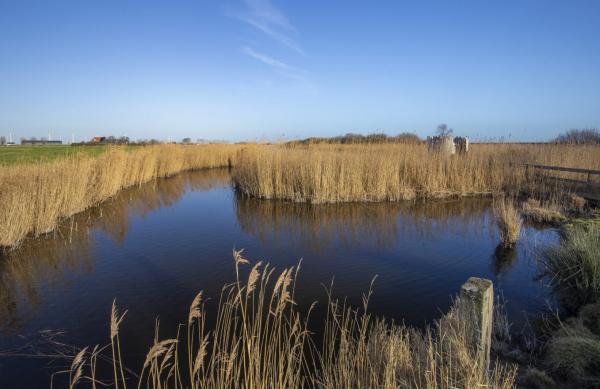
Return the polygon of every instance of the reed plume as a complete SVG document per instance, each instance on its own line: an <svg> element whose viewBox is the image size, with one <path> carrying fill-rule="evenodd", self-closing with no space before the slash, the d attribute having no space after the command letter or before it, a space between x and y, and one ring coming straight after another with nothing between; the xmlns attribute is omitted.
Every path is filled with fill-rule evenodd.
<svg viewBox="0 0 600 389"><path fill-rule="evenodd" d="M367 309L373 285L363 297L363 305L360 309L347 305L346 300L335 299L330 287L322 345L318 348L314 333L308 329L308 319L314 306L314 302L306 314L300 314L293 301L298 267L283 269L272 283L273 270L269 265L258 262L252 267L246 285L239 281L226 285L222 290L212 331L204 333L204 315L201 292L193 299L188 316L188 340L187 344L188 366L189 375L181 375L182 367L177 356L181 350L178 338L159 340L157 322L154 343L147 354L139 377L131 377L132 382L137 379L137 387L162 388L300 388L331 389L396 388L400 387L440 389L485 387L499 389L514 388L517 368L495 360L489 370L480 361L478 351L471 343L475 330L470 320L462 316L458 298L448 313L423 331L372 317ZM250 261L242 257L241 250L233 252L235 268ZM82 365L84 351L76 356L71 369L76 372ZM125 387L125 380L115 381L114 388ZM189 336L197 330L198 343ZM118 334L112 347L118 349ZM124 317L114 313L117 323ZM95 359L89 369L95 369Z"/></svg>

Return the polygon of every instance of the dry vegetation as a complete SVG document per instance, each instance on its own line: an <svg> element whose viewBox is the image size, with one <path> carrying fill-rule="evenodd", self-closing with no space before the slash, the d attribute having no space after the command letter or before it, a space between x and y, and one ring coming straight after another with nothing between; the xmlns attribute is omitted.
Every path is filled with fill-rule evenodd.
<svg viewBox="0 0 600 389"><path fill-rule="evenodd" d="M532 179L527 177L523 164L530 163L587 168L600 168L600 147L577 145L534 145L518 144L472 145L468 155L447 156L440 153L429 153L424 144L412 145L400 144L336 145L318 145L306 146L290 145L273 145L258 149L244 150L239 157L234 174L234 180L239 190L244 194L260 198L290 200L300 202L322 203L352 201L393 201L417 198L430 198L505 193L515 193L531 184Z"/></svg>
<svg viewBox="0 0 600 389"><path fill-rule="evenodd" d="M518 240L520 235L522 223L520 213L511 200L502 199L496 201L494 204L494 213L501 237L501 244L503 248L510 248L514 246Z"/></svg>
<svg viewBox="0 0 600 389"><path fill-rule="evenodd" d="M258 262L247 272L242 268L251 266L240 252L234 252L236 280L222 289L215 326L208 329L204 297L201 291L192 301L188 317L177 338L160 340L157 329L154 343L149 350L139 374L134 376L123 366L118 329L124 317L113 304L111 319L111 345L106 352L112 363L112 377L97 377L97 361L108 360L99 346L84 349L75 356L68 374L70 387L85 383L98 388L101 382L115 388L135 387L166 388L355 388L514 388L516 367L495 362L489 370L480 362L478 351L468 341L473 338L473 321L461 319L459 299L449 313L424 332L376 319L366 312L370 293L363 297L363 309L353 309L329 296L322 348L318 347L308 327L309 313L301 314L295 303L295 287L299 266L286 269L277 275L271 266Z"/></svg>
<svg viewBox="0 0 600 389"><path fill-rule="evenodd" d="M531 198L522 204L522 213L525 219L539 223L556 224L566 221L566 217L563 215L563 211L557 202L548 202L544 204L539 200Z"/></svg>
<svg viewBox="0 0 600 389"><path fill-rule="evenodd" d="M0 167L0 247L16 247L28 235L36 236L54 230L60 221L112 197L123 188L144 183L159 177L165 177L187 170L235 165L234 182L241 193L255 197L317 203L357 201L395 201L407 199L510 193L514 193L532 185L532 179L527 177L522 164L531 163L588 168L600 168L600 147L585 145L473 145L468 155L450 156L428 152L424 144L387 143L362 144L321 144L311 145L293 144L253 146L219 145L189 146L165 145L129 149L114 147L96 157L80 154L52 161Z"/></svg>
<svg viewBox="0 0 600 389"><path fill-rule="evenodd" d="M163 145L129 149L114 147L96 157L82 154L67 157L49 162L0 167L0 246L11 247L17 246L28 235L38 236L55 229L60 221L110 198L124 188L144 183L159 177L167 177L186 170L230 166L239 146L231 145L214 145L192 146Z"/></svg>

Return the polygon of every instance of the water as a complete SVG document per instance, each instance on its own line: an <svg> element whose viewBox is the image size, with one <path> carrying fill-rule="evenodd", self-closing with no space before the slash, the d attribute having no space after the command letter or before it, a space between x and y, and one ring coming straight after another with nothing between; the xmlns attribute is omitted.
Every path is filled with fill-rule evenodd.
<svg viewBox="0 0 600 389"><path fill-rule="evenodd" d="M25 243L22 248L0 258L0 350L13 349L40 338L40 330L65 330L62 340L78 346L109 343L109 318L112 301L116 298L119 307L129 311L121 328L122 345L128 351L127 364L137 369L152 342L156 317L160 318L161 336L173 336L178 324L186 321L189 303L200 289L216 301L223 284L234 279L232 249L244 248L244 253L251 261L266 260L279 269L295 265L303 258L297 291L297 301L304 308L317 299L323 303L326 297L324 286L333 283L336 296L347 296L352 304L359 304L373 277L377 275L370 304L371 312L416 326L424 326L445 312L462 284L471 276L490 278L506 300L510 318L519 326L525 321L527 313L534 314L544 309L550 297L548 289L534 278L539 274L532 251L537 245L555 241L557 232L526 227L516 251L498 252L499 235L492 219L489 200L468 198L439 201L386 204L364 203L315 206L240 198L233 192L227 170L211 170L183 174L122 192L108 203L78 216L51 236ZM67 364L60 360L49 363L48 359L0 357L0 380L2 388L47 387L52 373ZM32 348L48 351L36 343Z"/></svg>

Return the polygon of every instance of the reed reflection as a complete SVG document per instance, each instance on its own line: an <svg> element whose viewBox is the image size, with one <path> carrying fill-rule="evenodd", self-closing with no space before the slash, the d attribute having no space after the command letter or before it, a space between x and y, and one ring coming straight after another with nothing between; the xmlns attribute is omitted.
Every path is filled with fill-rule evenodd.
<svg viewBox="0 0 600 389"><path fill-rule="evenodd" d="M493 273L497 276L508 273L512 268L518 256L518 250L514 247L507 248L500 244L496 248L492 257L492 269Z"/></svg>
<svg viewBox="0 0 600 389"><path fill-rule="evenodd" d="M5 332L20 331L27 322L29 316L41 302L41 289L46 288L55 288L68 287L68 278L94 271L94 260L91 248L95 231L101 231L120 245L127 236L129 222L132 216L144 216L156 209L173 205L189 191L204 191L229 185L230 179L229 172L225 169L212 169L199 172L188 172L166 179L162 179L137 187L126 189L110 200L97 207L88 210L64 222L60 227L42 238L28 240L16 250L0 252L0 331Z"/></svg>
<svg viewBox="0 0 600 389"><path fill-rule="evenodd" d="M378 247L388 247L394 245L400 237L416 235L420 238L435 239L443 236L451 230L454 234L467 235L476 237L490 229L482 228L482 223L490 224L489 211L490 201L485 199L461 199L441 201L412 201L393 203L345 203L318 205L269 200L259 200L238 195L236 199L236 213L239 224L244 232L256 236L265 244L274 243L282 239L297 239L299 243L317 252L336 244L351 245L374 245Z"/></svg>

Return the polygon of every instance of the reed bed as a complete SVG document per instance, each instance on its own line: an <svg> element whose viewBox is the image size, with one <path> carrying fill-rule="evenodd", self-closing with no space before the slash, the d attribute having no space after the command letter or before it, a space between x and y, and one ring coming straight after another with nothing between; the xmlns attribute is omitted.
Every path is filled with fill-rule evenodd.
<svg viewBox="0 0 600 389"><path fill-rule="evenodd" d="M175 338L161 339L157 328L154 342L150 347L139 374L133 374L124 366L122 356L128 351L120 348L119 327L126 313L119 313L115 303L111 312L110 345L106 348L95 347L84 348L74 357L70 369L63 374L68 375L69 387L83 384L94 387L201 388L336 388L352 389L379 388L513 388L515 383L516 367L495 361L489 369L481 364L477 349L470 342L474 334L473 321L461 318L460 300L456 300L450 312L424 331L373 318L368 312L369 291L363 298L362 308L351 307L333 297L330 289L322 347L318 346L308 324L314 305L302 314L295 302L295 287L300 265L276 273L272 267L261 262L251 265L240 251L233 251L236 279L222 289L215 324L209 328L207 324L206 296L201 292L193 299L186 322L180 328ZM97 361L111 360L108 377L98 377Z"/></svg>
<svg viewBox="0 0 600 389"><path fill-rule="evenodd" d="M37 236L54 230L62 220L111 198L122 189L144 183L160 177L166 177L188 170L231 166L237 151L242 146L230 145L208 145L196 146L162 145L127 149L120 147L111 148L97 157L81 154L47 162L0 167L0 247L17 247L28 235Z"/></svg>
<svg viewBox="0 0 600 389"><path fill-rule="evenodd" d="M370 144L366 145L272 145L257 149L244 150L239 157L234 173L234 181L240 192L253 197L315 203L359 201L394 201L418 198L431 198L508 193L516 193L523 188L531 186L531 177L527 177L524 164L529 163L590 168L600 168L600 146L503 144L495 145L472 145L469 154L453 156L429 152L424 144L411 145L401 144Z"/></svg>

